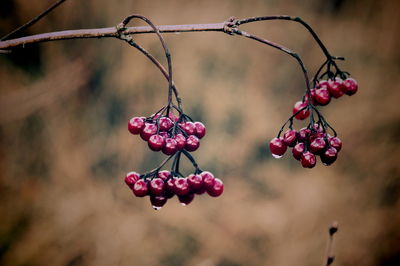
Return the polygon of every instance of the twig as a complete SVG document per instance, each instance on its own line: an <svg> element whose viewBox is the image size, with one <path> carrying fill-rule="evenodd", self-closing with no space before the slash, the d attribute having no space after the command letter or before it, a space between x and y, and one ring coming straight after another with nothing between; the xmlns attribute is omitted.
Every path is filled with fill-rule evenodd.
<svg viewBox="0 0 400 266"><path fill-rule="evenodd" d="M333 253L334 238L334 234L338 231L338 224L335 220L335 222L333 222L329 229L329 236L326 253L324 259L322 266L330 266L334 261L335 257Z"/></svg>
<svg viewBox="0 0 400 266"><path fill-rule="evenodd" d="M2 37L0 40L3 41L14 35L19 32L31 26L37 22L42 18L48 14L64 2L67 0L59 0L59 1L53 4L40 14L25 24L16 29L8 34Z"/></svg>

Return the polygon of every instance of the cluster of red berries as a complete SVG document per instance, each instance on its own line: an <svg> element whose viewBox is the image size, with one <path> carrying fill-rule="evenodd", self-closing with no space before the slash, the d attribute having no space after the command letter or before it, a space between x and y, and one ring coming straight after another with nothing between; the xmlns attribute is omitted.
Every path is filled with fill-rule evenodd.
<svg viewBox="0 0 400 266"><path fill-rule="evenodd" d="M212 173L206 171L196 174L191 174L186 177L177 177L166 170L152 173L151 176L143 175L133 172L128 173L125 178L125 182L133 192L135 196L140 197L150 196L150 201L154 209L158 210L165 205L167 201L176 195L183 206L187 205L193 201L195 194L200 195L206 192L213 197L217 197L221 195L224 189L223 182L219 179L214 177Z"/></svg>
<svg viewBox="0 0 400 266"><path fill-rule="evenodd" d="M330 103L332 97L336 99L344 95L345 94L350 96L355 94L358 89L358 85L356 80L352 78L347 78L344 80L338 77L333 79L323 80L317 82L315 88L310 90L311 101L314 106L320 105L324 106ZM310 116L310 110L307 108L309 95L308 96L308 92L304 97L303 101L296 102L293 108L293 113L296 119L303 120Z"/></svg>
<svg viewBox="0 0 400 266"><path fill-rule="evenodd" d="M128 124L128 128L131 133L135 135L139 135L143 140L148 142L149 148L154 151L161 151L167 155L173 155L178 151L184 149L190 152L192 152L198 149L200 145L200 139L206 135L206 129L203 123L199 122L192 122L188 116L182 114L181 119L171 112L167 115L157 114L148 118L142 117L133 117Z"/></svg>
<svg viewBox="0 0 400 266"><path fill-rule="evenodd" d="M291 147L293 156L297 160L299 160L304 168L313 168L316 164L316 156L319 155L321 160L324 165L330 165L336 161L338 154L342 146L342 142L338 137L327 134L323 126L319 124L315 124L311 127L307 127L303 128L298 131L289 128L284 134L283 137L278 137L271 140L269 145L271 153L276 158L281 158L288 148L286 147Z"/></svg>

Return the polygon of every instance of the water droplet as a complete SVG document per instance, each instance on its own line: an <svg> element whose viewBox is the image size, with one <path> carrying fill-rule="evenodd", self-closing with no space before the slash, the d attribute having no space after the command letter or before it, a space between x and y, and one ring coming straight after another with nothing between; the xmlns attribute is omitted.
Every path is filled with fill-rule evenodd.
<svg viewBox="0 0 400 266"><path fill-rule="evenodd" d="M183 206L187 206L187 204L183 203L180 204Z"/></svg>
<svg viewBox="0 0 400 266"><path fill-rule="evenodd" d="M272 155L273 157L278 159L282 157L284 155L280 155L274 154L272 152Z"/></svg>
<svg viewBox="0 0 400 266"><path fill-rule="evenodd" d="M154 210L159 210L163 207L153 206L155 205L152 206Z"/></svg>

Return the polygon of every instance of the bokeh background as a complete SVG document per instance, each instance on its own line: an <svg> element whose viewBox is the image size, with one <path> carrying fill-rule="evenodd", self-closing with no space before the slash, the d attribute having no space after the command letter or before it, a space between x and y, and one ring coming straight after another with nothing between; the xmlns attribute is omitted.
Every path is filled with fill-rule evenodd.
<svg viewBox="0 0 400 266"><path fill-rule="evenodd" d="M73 40L32 45L0 58L0 265L189 265L212 266L267 265L321 265L326 246L328 226L335 220L341 224L335 245L336 265L348 266L400 265L400 144L400 55L399 50L400 4L397 0L377 1L370 0L246 1L157 1L125 1L90 0L84 1L68 1L23 34L30 34L68 29L106 27L115 25L132 12L150 17L157 24L184 24L221 22L231 16L242 17L281 14L299 16L311 24L333 54L348 58L339 65L359 81L359 93L336 100L321 110L338 132L345 145L337 162L328 168L319 163L313 170L304 169L288 154L280 160L272 158L266 145L290 114L293 103L303 95L304 85L301 71L293 59L278 51L250 40L221 33L198 33L168 34L164 36L171 50L176 83L184 100L184 109L194 118L206 123L208 132L195 156L203 169L211 170L225 182L225 192L220 198L198 197L186 208L173 199L160 211L154 211L147 199L135 198L123 182L124 175L131 170L143 172L156 166L164 157L148 150L147 145L127 132L127 121L134 115L150 115L166 103L167 83L157 69L139 52L125 43L114 39ZM244 29L290 47L301 55L312 74L325 59L309 34L299 24L283 21L272 21L245 25ZM53 1L2 0L0 6L0 31L3 35L39 13ZM160 60L164 60L160 45L154 35L134 37ZM191 173L188 162L184 171Z"/></svg>

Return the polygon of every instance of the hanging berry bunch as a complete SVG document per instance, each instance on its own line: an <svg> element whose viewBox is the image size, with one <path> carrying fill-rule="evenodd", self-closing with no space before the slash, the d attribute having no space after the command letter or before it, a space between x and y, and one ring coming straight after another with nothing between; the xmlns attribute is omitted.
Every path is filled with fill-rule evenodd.
<svg viewBox="0 0 400 266"><path fill-rule="evenodd" d="M293 114L282 127L276 138L272 139L269 145L272 155L276 158L282 157L288 147L292 148L293 157L301 162L301 165L305 168L313 168L316 164L318 155L323 165L330 165L336 161L339 152L342 146L341 140L337 137L337 133L329 124L317 108L318 105L324 106L330 103L332 98L337 99L345 94L350 96L356 93L358 89L358 84L353 78L349 78L349 73L341 71L334 60L338 59L343 60L343 58L328 56L329 59L320 67L313 79L313 87L311 90L307 77L307 73L304 68L304 73L306 78L307 88L306 92L302 100L295 103L293 110ZM293 119L303 120L310 117L308 126L297 131L293 129ZM288 128L282 136L281 135L287 124ZM326 71L320 75L320 73L326 66ZM335 68L334 72L330 69ZM327 76L327 80L323 79Z"/></svg>
<svg viewBox="0 0 400 266"><path fill-rule="evenodd" d="M206 193L213 197L218 197L223 193L224 187L223 182L217 178L210 172L201 170L193 157L190 153L196 151L200 145L200 141L206 134L206 128L203 123L198 121L194 122L192 118L184 113L178 92L172 80L172 69L170 53L161 34L151 21L144 17L139 15L132 15L124 20L119 27L121 31L132 18L138 18L143 20L151 26L159 37L167 57L168 69L168 74L160 63L146 51L131 39L126 41L140 50L155 63L167 79L169 84L168 89L168 104L149 117L133 117L128 123L128 129L131 134L140 136L143 140L147 142L148 146L152 151L161 152L168 156L159 166L154 169L142 174L135 172L128 173L125 178L125 182L137 197L142 197L149 196L152 205L154 209L158 210L165 205L167 201L176 195L183 206L187 205L194 199L195 195L200 195ZM192 164L194 168L193 172L185 177L180 171L180 163L182 155L188 159ZM173 160L170 170L161 170L172 158Z"/></svg>

